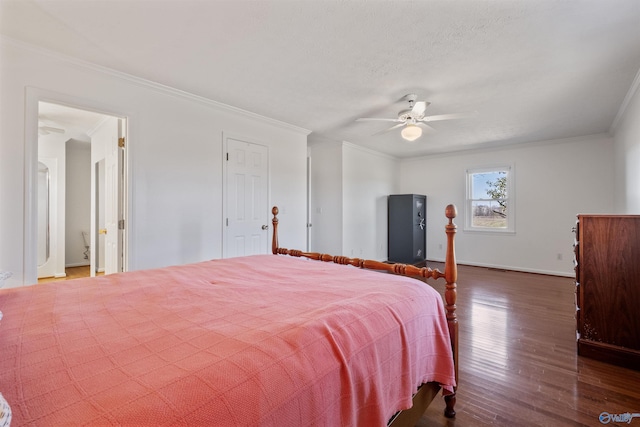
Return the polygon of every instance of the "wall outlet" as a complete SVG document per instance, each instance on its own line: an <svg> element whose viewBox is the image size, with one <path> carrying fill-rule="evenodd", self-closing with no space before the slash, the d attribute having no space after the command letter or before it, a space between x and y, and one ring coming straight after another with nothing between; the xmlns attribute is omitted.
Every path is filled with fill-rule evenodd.
<svg viewBox="0 0 640 427"><path fill-rule="evenodd" d="M557 256L557 260L561 261L562 259L563 261L563 257L562 253L558 253Z"/></svg>

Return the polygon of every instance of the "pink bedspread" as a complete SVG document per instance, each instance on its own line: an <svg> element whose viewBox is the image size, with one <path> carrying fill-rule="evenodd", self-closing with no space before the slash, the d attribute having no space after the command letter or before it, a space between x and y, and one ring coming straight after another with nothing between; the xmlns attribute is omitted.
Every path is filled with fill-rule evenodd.
<svg viewBox="0 0 640 427"><path fill-rule="evenodd" d="M205 262L174 267L0 290L0 310L5 315L0 322L0 390L13 410L13 426L28 425L57 426L87 425L160 426L164 425L367 426L384 425L396 411L410 407L412 395L420 383L436 381L447 387L454 386L454 373L448 333L441 298L430 286L411 279L338 265L274 255L266 255Z"/></svg>

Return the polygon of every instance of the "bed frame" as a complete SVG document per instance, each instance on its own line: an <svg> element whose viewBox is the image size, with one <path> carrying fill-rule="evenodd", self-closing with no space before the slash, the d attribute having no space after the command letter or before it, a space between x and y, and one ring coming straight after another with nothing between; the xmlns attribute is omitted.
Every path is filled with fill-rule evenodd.
<svg viewBox="0 0 640 427"><path fill-rule="evenodd" d="M391 273L406 276L438 279L442 278L446 281L444 299L446 314L454 361L456 384L458 383L458 324L456 312L457 286L457 267L455 255L454 239L457 227L452 220L458 215L455 205L449 204L445 210L445 214L449 221L445 228L447 239L447 243L444 273L439 270L426 267L421 268L411 265L397 263L395 264L357 258L353 258L281 248L278 243L278 208L274 206L272 210L273 217L272 221L273 227L272 250L273 254L287 255L346 265L350 265L361 268L385 271ZM408 426L414 426L439 392L440 386L436 383L426 383L421 386L413 398L413 405L410 409L398 412L388 424L393 427ZM456 413L454 408L456 401L456 386L453 393L444 395L446 406L444 415L449 418L453 418Z"/></svg>

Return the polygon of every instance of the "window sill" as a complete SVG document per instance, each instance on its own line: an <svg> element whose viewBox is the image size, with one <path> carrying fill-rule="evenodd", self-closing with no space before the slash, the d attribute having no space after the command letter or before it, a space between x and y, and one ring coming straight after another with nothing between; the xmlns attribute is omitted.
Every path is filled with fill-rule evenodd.
<svg viewBox="0 0 640 427"><path fill-rule="evenodd" d="M468 228L466 227L462 229L464 233L480 234L491 235L515 235L517 231L506 229L498 229Z"/></svg>

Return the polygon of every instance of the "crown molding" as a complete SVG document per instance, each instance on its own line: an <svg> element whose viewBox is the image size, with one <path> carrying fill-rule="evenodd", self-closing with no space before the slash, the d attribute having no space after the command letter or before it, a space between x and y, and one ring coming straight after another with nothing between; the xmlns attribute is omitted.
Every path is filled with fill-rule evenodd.
<svg viewBox="0 0 640 427"><path fill-rule="evenodd" d="M336 140L314 134L308 138L307 144L309 148L318 147L332 147L339 148L346 147L372 155L386 159L396 161L401 160L397 157L390 155L344 140Z"/></svg>
<svg viewBox="0 0 640 427"><path fill-rule="evenodd" d="M594 141L607 141L613 144L613 139L609 133L598 133L557 139L501 144L488 146L462 149L454 151L440 152L413 157L409 157L400 159L402 163L408 162L421 161L428 159L442 158L447 157L454 157L462 155L469 155L500 151L519 150L533 148L542 146L585 142Z"/></svg>
<svg viewBox="0 0 640 427"><path fill-rule="evenodd" d="M638 91L638 89L640 86L640 69L634 79L614 119L608 132L613 135L618 126L620 121L625 113L628 106L631 100Z"/></svg>
<svg viewBox="0 0 640 427"><path fill-rule="evenodd" d="M306 136L310 134L310 130L232 106L198 95L155 82L139 77L83 60L22 41L0 34L0 43L41 55L47 56L56 60L68 63L81 68L90 70L116 78L138 86L153 90L160 93L185 99L225 112L237 114L280 128L302 134Z"/></svg>
<svg viewBox="0 0 640 427"><path fill-rule="evenodd" d="M342 141L342 145L353 149L359 151L372 155L386 159L396 161L400 160L399 158L394 156L371 149L370 148L361 146L348 141Z"/></svg>

